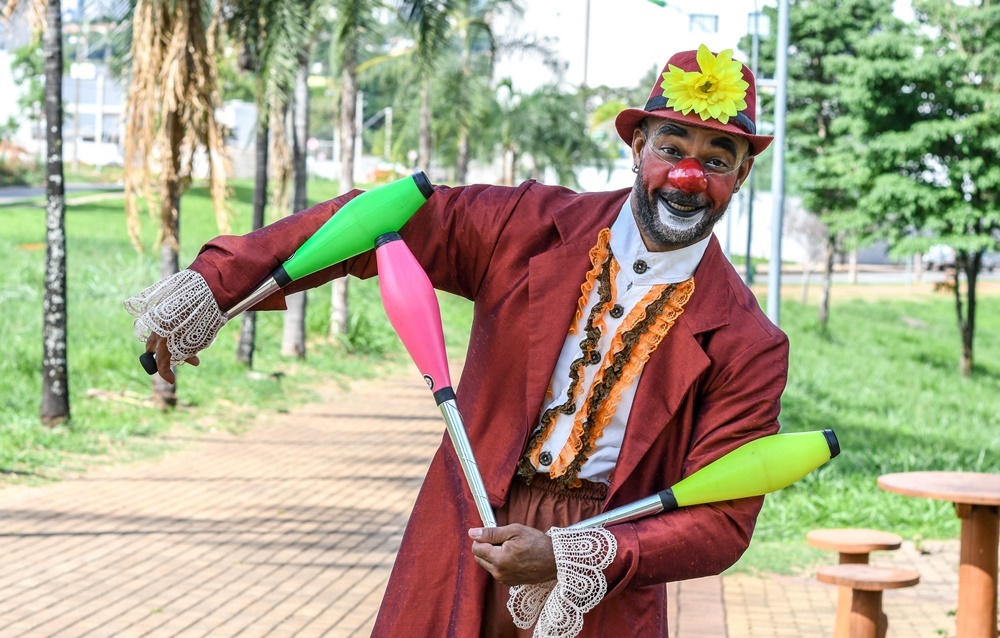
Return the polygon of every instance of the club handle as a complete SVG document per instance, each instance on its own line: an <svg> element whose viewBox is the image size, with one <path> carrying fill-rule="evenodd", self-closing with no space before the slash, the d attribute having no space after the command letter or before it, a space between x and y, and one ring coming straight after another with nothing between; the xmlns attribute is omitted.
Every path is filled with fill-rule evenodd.
<svg viewBox="0 0 1000 638"><path fill-rule="evenodd" d="M450 392L452 398L448 398L439 402L439 407L444 418L449 436L455 449L467 483L469 487L484 527L496 527L497 523L477 464L464 425L461 415L454 399L454 393ZM435 392L435 400L440 396L447 396L450 387Z"/></svg>
<svg viewBox="0 0 1000 638"><path fill-rule="evenodd" d="M610 525L688 506L765 495L790 485L840 453L840 445L833 430L827 429L821 431L772 435L752 441L725 455L667 489L645 498L573 524L568 529L579 529Z"/></svg>

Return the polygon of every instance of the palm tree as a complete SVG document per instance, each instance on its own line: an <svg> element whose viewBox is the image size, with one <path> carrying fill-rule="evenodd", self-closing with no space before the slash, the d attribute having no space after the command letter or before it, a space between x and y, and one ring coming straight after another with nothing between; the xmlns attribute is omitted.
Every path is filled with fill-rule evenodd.
<svg viewBox="0 0 1000 638"><path fill-rule="evenodd" d="M332 7L335 14L332 48L333 60L340 73L341 81L340 131L341 149L341 163L340 192L346 192L354 188L356 124L357 119L358 85L359 66L366 47L371 41L377 29L375 10L383 6L379 0L333 0ZM342 278L334 281L332 285L330 331L331 336L347 333L348 315L347 278Z"/></svg>
<svg viewBox="0 0 1000 638"><path fill-rule="evenodd" d="M612 163L611 152L589 135L584 92L566 93L555 86L543 86L528 94L520 94L512 89L509 79L500 84L503 98L497 100L493 123L487 128L497 135L504 162L504 183L511 186L520 178L519 167L525 177L540 178L546 169L554 170L560 183L578 187L575 171L577 167L587 165L608 169Z"/></svg>
<svg viewBox="0 0 1000 638"><path fill-rule="evenodd" d="M67 421L70 417L67 348L67 311L65 209L62 137L63 114L62 91L63 60L61 10L60 0L35 0L28 5L32 26L36 31L42 28L45 83L46 152L46 249L44 273L42 383L41 420L47 426ZM1 15L5 22L19 9L19 0L9 0Z"/></svg>
<svg viewBox="0 0 1000 638"><path fill-rule="evenodd" d="M307 206L306 141L308 137L309 123L308 55L304 54L300 56L300 63L296 78L292 111L292 171L294 184L291 211L303 211ZM306 358L306 320L307 292L303 291L286 297L287 308L284 320L281 355L300 358Z"/></svg>
<svg viewBox="0 0 1000 638"><path fill-rule="evenodd" d="M447 155L454 153L455 181L465 183L472 152L471 130L484 126L492 106L494 59L503 50L533 50L545 57L551 54L543 46L524 38L502 43L496 39L492 26L493 17L503 10L522 11L516 0L402 0L400 15L413 40L413 46L402 54L383 56L379 63L394 58L409 67L406 71L396 71L396 75L410 77L403 85L418 87L418 105L411 110L418 114L417 164L420 169L428 170L435 138L453 140L454 146ZM446 96L450 117L445 121L433 122L433 112L441 104L434 99L435 91Z"/></svg>
<svg viewBox="0 0 1000 638"><path fill-rule="evenodd" d="M412 57L415 68L418 69L420 100L419 112L420 118L417 165L422 170L427 171L430 167L432 144L431 126L432 122L431 95L433 72L438 65L451 40L453 23L452 19L463 0L401 0L401 14L405 22L411 28L415 42Z"/></svg>
<svg viewBox="0 0 1000 638"><path fill-rule="evenodd" d="M255 100L257 109L256 166L252 225L255 230L264 226L268 184L268 159L272 126L281 130L274 138L284 145L284 115L291 100L300 63L299 49L311 38L310 22L313 4L311 0L236 0L227 5L227 33L241 47L240 64L244 71L251 71L256 75ZM256 318L254 311L243 314L237 359L250 368L253 359ZM287 152L282 148L281 156Z"/></svg>
<svg viewBox="0 0 1000 638"><path fill-rule="evenodd" d="M148 202L150 213L159 220L160 276L167 277L179 271L180 197L191 180L195 153L200 149L207 151L210 185L220 232L228 230L224 136L215 114L220 105L215 62L215 50L219 4L206 30L207 5L200 0L137 0L132 18L131 75L126 107L125 170L126 213L130 236L137 249L141 251L139 203L141 198ZM176 388L156 375L154 379L154 395L162 406L176 405Z"/></svg>

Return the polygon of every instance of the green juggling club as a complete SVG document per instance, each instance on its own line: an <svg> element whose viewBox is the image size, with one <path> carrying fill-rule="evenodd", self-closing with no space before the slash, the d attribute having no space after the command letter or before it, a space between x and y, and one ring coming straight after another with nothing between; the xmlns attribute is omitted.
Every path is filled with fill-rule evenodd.
<svg viewBox="0 0 1000 638"><path fill-rule="evenodd" d="M347 203L309 238L293 255L280 266L249 296L224 313L228 320L294 281L374 248L374 240L382 234L398 231L427 200L434 191L424 172L418 172L412 175L363 193Z"/></svg>
<svg viewBox="0 0 1000 638"><path fill-rule="evenodd" d="M260 302L275 292L297 280L374 248L374 240L385 233L398 231L429 198L433 192L433 188L425 173L418 171L412 175L389 183L361 194L347 203L299 247L291 257L278 267L249 295L222 314L227 321ZM157 370L154 354L147 352L140 356L140 362L148 374L154 374Z"/></svg>
<svg viewBox="0 0 1000 638"><path fill-rule="evenodd" d="M758 496L773 492L792 484L840 453L840 445L832 429L819 431L779 434L763 437L745 444L690 475L671 487L654 495L569 526L570 529L604 526L687 506Z"/></svg>

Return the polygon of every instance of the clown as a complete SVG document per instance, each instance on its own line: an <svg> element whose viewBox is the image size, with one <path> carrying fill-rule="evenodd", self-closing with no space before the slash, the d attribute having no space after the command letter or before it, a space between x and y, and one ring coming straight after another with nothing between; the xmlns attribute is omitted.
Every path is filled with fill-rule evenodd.
<svg viewBox="0 0 1000 638"><path fill-rule="evenodd" d="M374 629L375 636L667 636L665 583L720 573L738 559L749 543L762 498L703 505L596 529L566 530L573 523L655 493L741 445L778 430L779 401L787 374L787 338L768 320L711 233L771 138L755 133L755 78L728 50L716 55L704 47L671 56L643 108L626 109L616 118L616 130L631 150L635 180L631 188L606 193L578 193L529 181L515 188L481 185L440 187L400 232L436 287L474 300L475 314L458 401L498 527L482 528L451 443L446 438L433 459L410 518ZM220 237L208 243L186 272L186 292L177 298L161 294L140 324L209 304L229 308L286 258L356 192L316 206L243 237ZM367 253L292 283L257 306L257 310L284 308L284 295L346 275L375 276L375 260ZM166 353L166 334L192 321L156 328L147 336L147 351ZM160 375L172 382L169 360L185 356L159 356ZM215 337L198 335L203 348Z"/></svg>

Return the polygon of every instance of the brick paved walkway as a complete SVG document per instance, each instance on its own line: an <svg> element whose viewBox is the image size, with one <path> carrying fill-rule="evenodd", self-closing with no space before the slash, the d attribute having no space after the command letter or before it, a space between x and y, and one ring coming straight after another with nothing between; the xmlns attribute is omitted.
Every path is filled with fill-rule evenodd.
<svg viewBox="0 0 1000 638"><path fill-rule="evenodd" d="M0 638L255 637L368 636L409 511L431 457L445 430L440 415L418 378L358 383L347 393L330 388L319 403L268 420L242 436L217 434L199 439L160 460L95 470L84 477L41 487L10 487L0 490ZM808 576L756 578L738 575L670 585L672 636L681 638L787 636L828 637L836 591ZM951 635L955 623L946 613L954 607L957 544L927 544L934 553L922 556L910 546L891 557L923 572L925 581L915 588L885 594L891 635L911 637ZM392 477L384 476L379 468L392 466Z"/></svg>

